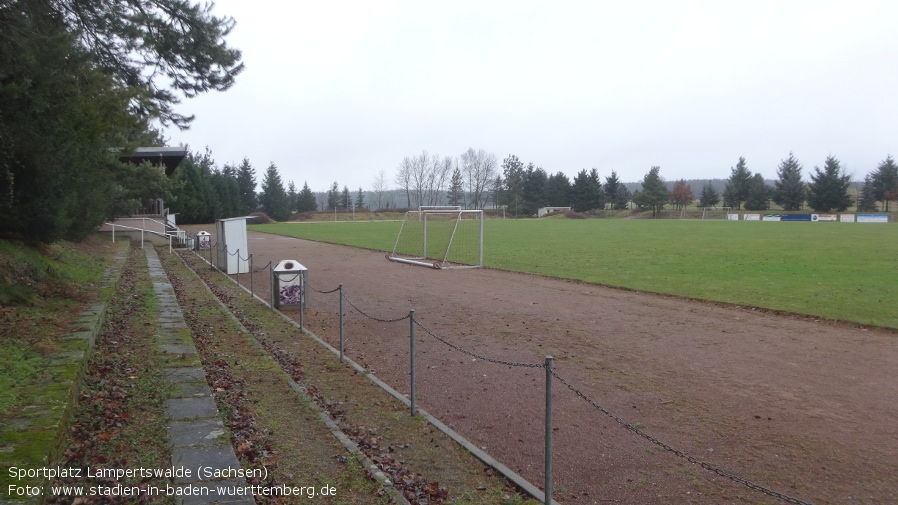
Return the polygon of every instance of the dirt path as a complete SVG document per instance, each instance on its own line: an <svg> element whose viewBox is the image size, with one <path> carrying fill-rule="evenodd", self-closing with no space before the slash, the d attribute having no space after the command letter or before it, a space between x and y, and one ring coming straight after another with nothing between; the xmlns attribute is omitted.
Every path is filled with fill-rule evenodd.
<svg viewBox="0 0 898 505"><path fill-rule="evenodd" d="M793 497L813 503L898 503L898 379L898 336L888 332L849 327L520 274L488 270L441 271L387 262L381 253L251 232L249 246L257 266L270 260L295 259L309 268L312 287L324 292L343 282L346 297L368 314L384 318L400 317L414 308L417 321L437 335L473 352L507 361L541 363L547 354L555 357L555 371L596 402L648 434L712 466ZM775 498L707 471L623 428L555 380L554 385L554 444L555 498L562 503L783 503ZM470 358L418 330L416 342L418 401L422 406L538 486L543 482L544 370L493 364ZM389 324L374 322L347 306L347 354L402 392L408 392L408 322ZM306 326L330 343L337 343L337 296L312 293L312 309L306 313Z"/></svg>

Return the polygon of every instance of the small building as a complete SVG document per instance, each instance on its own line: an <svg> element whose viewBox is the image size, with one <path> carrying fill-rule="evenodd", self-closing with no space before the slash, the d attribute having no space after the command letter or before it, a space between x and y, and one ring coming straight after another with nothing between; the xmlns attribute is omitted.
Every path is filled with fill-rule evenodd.
<svg viewBox="0 0 898 505"><path fill-rule="evenodd" d="M571 211L571 207L543 207L538 209L538 217L543 217L548 214L559 212Z"/></svg>

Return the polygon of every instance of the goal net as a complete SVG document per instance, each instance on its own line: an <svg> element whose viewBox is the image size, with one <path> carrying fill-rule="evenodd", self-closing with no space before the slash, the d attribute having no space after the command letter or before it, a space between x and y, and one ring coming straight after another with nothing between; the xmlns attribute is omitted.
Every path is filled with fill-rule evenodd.
<svg viewBox="0 0 898 505"><path fill-rule="evenodd" d="M407 211L392 252L386 255L388 260L437 268L480 268L483 263L483 210L463 210L458 207L421 207L415 211Z"/></svg>

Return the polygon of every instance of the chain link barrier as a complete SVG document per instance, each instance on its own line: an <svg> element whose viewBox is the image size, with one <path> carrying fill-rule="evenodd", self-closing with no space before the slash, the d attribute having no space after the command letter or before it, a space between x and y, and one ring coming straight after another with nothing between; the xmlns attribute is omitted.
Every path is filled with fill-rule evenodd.
<svg viewBox="0 0 898 505"><path fill-rule="evenodd" d="M812 505L812 504L770 489L713 466L681 451L644 432L611 412L597 403L575 387L553 370L550 370L551 374L571 391L608 417L612 419L622 426L665 450L693 464L699 465L704 469L717 475L788 503L799 505Z"/></svg>
<svg viewBox="0 0 898 505"><path fill-rule="evenodd" d="M354 309L360 314L365 317L372 320L383 323L392 323L399 322L410 318L411 317L407 314L401 317L396 318L392 319L385 319L370 315L363 311L357 306L344 294L343 299Z"/></svg>
<svg viewBox="0 0 898 505"><path fill-rule="evenodd" d="M307 282L306 285L314 292L321 294L329 294L334 293L340 290L339 286L336 288L332 290L328 291L320 291L315 288L311 284Z"/></svg>
<svg viewBox="0 0 898 505"><path fill-rule="evenodd" d="M426 333L432 337L453 349L469 356L492 363L514 367L539 368L544 368L544 363L535 363L513 362L487 357L465 349L442 338L437 335L432 331L424 326L419 321L414 320L415 325L421 328Z"/></svg>

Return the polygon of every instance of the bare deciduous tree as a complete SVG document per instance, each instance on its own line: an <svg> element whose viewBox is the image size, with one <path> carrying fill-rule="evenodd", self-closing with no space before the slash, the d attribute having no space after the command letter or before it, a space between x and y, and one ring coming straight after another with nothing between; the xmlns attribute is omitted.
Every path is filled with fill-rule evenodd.
<svg viewBox="0 0 898 505"><path fill-rule="evenodd" d="M398 187L405 192L407 199L407 207L412 207L411 198L412 177L413 167L413 161L411 157L406 156L400 164L395 177L395 181Z"/></svg>
<svg viewBox="0 0 898 505"><path fill-rule="evenodd" d="M384 169L381 169L377 174L372 184L373 198L373 205L375 209L384 208L384 205L386 198L385 192L388 190L387 186L386 173Z"/></svg>
<svg viewBox="0 0 898 505"><path fill-rule="evenodd" d="M406 156L397 168L396 182L406 193L408 207L426 205L438 205L442 200L444 191L453 165L451 157L441 158L438 154L431 155L425 150L419 155L411 157Z"/></svg>
<svg viewBox="0 0 898 505"><path fill-rule="evenodd" d="M465 180L466 188L473 208L478 209L483 208L489 197L489 190L497 175L497 159L494 153L489 153L482 149L475 151L470 147L466 152L462 154L460 167Z"/></svg>

